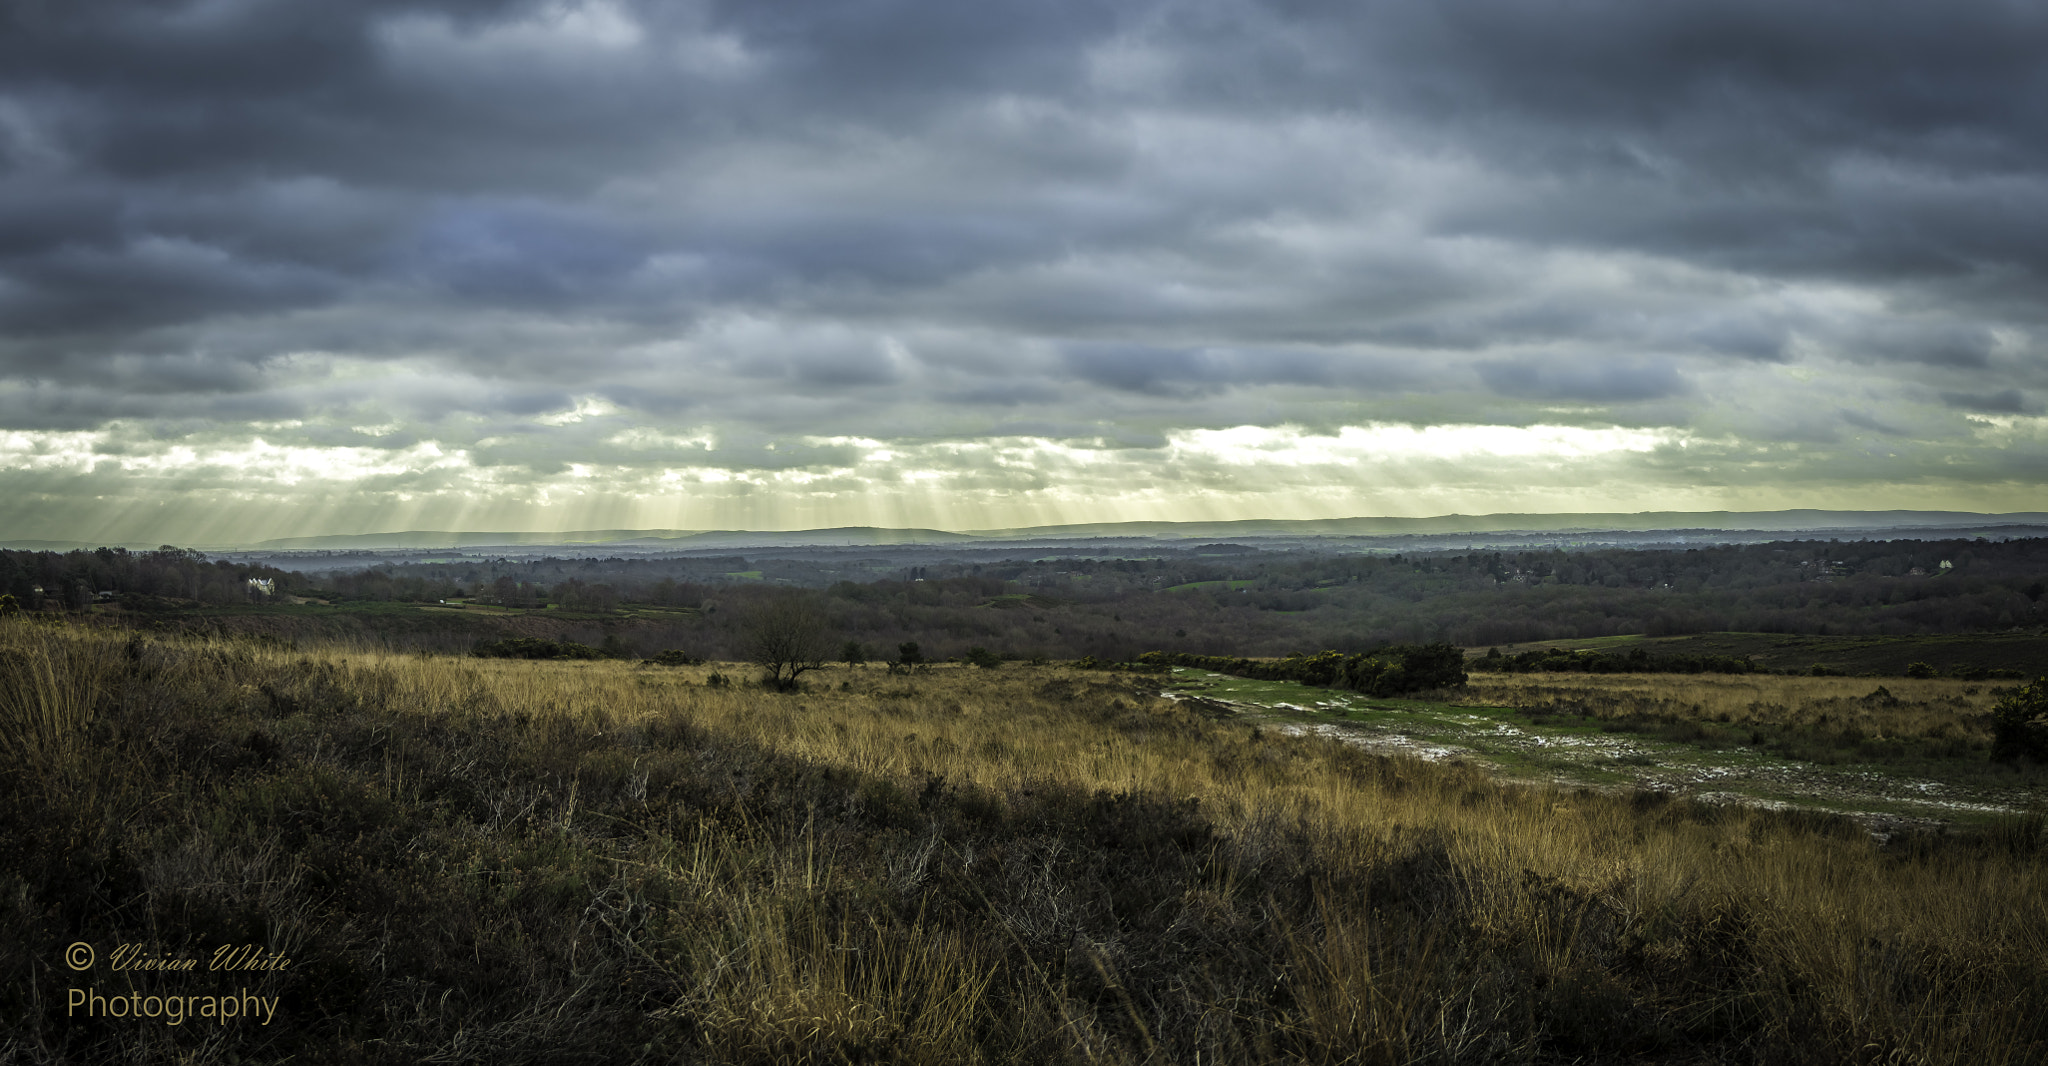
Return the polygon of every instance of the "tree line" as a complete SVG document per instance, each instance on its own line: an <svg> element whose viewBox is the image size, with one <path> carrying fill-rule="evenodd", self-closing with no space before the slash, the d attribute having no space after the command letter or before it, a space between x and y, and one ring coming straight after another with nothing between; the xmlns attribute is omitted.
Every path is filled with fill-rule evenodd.
<svg viewBox="0 0 2048 1066"><path fill-rule="evenodd" d="M119 547L65 552L0 550L0 594L12 596L14 603L24 610L81 610L98 601L152 599L211 605L231 605L310 588L316 583L306 575L265 565L210 559L205 553L167 545L152 551L133 552Z"/></svg>
<svg viewBox="0 0 2048 1066"><path fill-rule="evenodd" d="M1835 543L1811 540L1709 548L1369 555L1255 551L1219 544L1132 560L1056 555L891 566L880 556L862 564L891 576L807 587L771 582L777 563L763 556L674 559L499 559L395 564L342 572L306 573L208 558L192 551L0 552L0 587L30 610L81 610L108 591L118 607L272 602L287 594L342 603L467 601L512 608L534 619L516 632L502 632L501 620L426 612L358 618L391 638L454 651L485 637L540 636L598 646L610 638L631 655L673 650L710 660L740 658L743 621L756 606L787 595L805 599L838 639L880 649L916 641L932 659L959 658L978 648L995 657L1127 662L1148 651L1231 657L1282 657L1323 648L1354 656L1392 645L1450 644L1481 647L1642 633L1658 636L1725 631L1826 635L1910 636L2029 628L2048 623L2048 540ZM268 613L262 624L281 637L313 636L352 622L308 609ZM249 585L250 577L270 582L271 597Z"/></svg>

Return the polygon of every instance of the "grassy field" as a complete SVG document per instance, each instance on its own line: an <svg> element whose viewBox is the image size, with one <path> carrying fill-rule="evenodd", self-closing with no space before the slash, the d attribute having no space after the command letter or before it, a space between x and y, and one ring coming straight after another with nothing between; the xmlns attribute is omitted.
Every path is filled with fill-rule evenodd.
<svg viewBox="0 0 2048 1066"><path fill-rule="evenodd" d="M1392 699L1179 669L1167 686L1173 694L1223 703L1231 713L1305 729L1380 751L1480 760L1502 775L1605 788L1621 786L1670 791L1714 801L1747 801L1847 814L1883 835L1903 827L1980 826L2048 805L2048 767L1991 760L1990 710L2003 684L1931 679L1700 675L1474 674L1468 687L1427 698Z"/></svg>
<svg viewBox="0 0 2048 1066"><path fill-rule="evenodd" d="M818 671L796 695L719 682L744 668L479 660L144 636L0 620L0 950L10 962L0 994L0 1059L15 1061L585 1062L1656 1062L2031 1063L2048 1056L2048 860L2040 817L2009 817L1978 833L1897 837L1885 848L1848 820L1639 793L1501 782L1476 766L1388 755L1222 717L1150 694L1151 679L1053 667ZM273 1004L268 1019L82 1017L74 988L137 1004L246 992ZM218 945L255 945L285 968L208 973ZM121 944L151 959L198 959L197 972L112 968Z"/></svg>

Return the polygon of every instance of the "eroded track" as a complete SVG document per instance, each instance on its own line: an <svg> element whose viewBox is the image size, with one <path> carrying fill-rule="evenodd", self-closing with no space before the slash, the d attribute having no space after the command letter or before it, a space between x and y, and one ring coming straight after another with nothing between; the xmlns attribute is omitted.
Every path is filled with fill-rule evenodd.
<svg viewBox="0 0 2048 1066"><path fill-rule="evenodd" d="M1733 802L1834 812L1857 818L1881 838L1904 826L1930 827L1979 821L2040 807L2048 797L2032 783L2003 787L1906 774L1880 765L1819 766L1748 747L1669 742L1587 723L1536 723L1516 709L1421 700L1380 699L1286 682L1255 681L1180 667L1161 691L1168 698L1190 700L1289 732L1323 735L1382 752L1432 759L1467 759L1488 765L1504 777L1602 789L1639 788L1670 792L1709 802Z"/></svg>

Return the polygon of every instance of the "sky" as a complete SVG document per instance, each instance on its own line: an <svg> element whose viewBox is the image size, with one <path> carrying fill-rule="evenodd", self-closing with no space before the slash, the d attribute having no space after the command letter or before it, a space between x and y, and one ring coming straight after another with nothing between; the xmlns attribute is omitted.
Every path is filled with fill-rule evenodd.
<svg viewBox="0 0 2048 1066"><path fill-rule="evenodd" d="M1806 507L2040 510L2048 489L2048 6L2005 0L1346 0L1339 2L1000 0L381 2L0 0L0 538L231 546L272 537L402 530L785 529L853 525L986 529L1067 522Z"/></svg>

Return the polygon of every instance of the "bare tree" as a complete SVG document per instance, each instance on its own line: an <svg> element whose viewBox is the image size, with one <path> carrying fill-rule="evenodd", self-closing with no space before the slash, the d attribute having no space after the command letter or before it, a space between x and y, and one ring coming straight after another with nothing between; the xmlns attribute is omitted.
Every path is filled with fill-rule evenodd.
<svg viewBox="0 0 2048 1066"><path fill-rule="evenodd" d="M793 691L802 672L820 667L826 658L828 643L824 621L806 597L791 594L776 597L754 607L742 625L743 645L748 660L764 668L763 681L780 691Z"/></svg>

